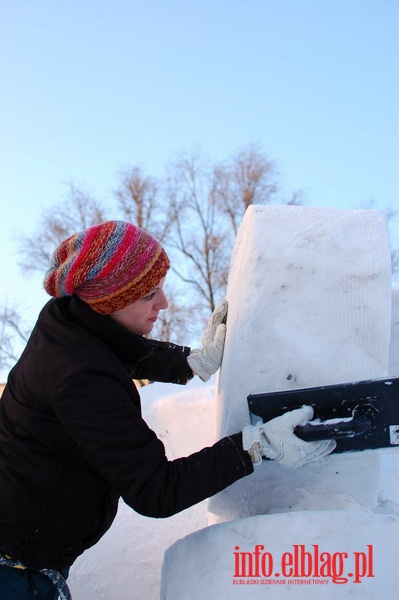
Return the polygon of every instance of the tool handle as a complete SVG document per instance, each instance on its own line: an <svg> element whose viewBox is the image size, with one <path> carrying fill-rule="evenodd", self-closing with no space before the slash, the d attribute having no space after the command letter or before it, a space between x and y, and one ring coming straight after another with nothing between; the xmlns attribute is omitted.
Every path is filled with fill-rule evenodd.
<svg viewBox="0 0 399 600"><path fill-rule="evenodd" d="M328 439L333 439L352 438L366 433L372 429L375 425L377 416L375 409L370 405L356 407L350 420L347 419L322 422L315 424L308 423L305 425L298 426L294 429L294 433L299 437L305 441L314 441Z"/></svg>

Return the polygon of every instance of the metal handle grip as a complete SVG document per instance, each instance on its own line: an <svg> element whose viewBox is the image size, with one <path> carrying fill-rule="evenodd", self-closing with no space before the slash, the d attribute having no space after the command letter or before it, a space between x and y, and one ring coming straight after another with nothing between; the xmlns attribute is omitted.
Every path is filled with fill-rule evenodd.
<svg viewBox="0 0 399 600"><path fill-rule="evenodd" d="M352 438L364 434L373 429L377 421L378 412L373 406L368 404L368 405L357 406L353 411L352 418L348 419L329 421L312 424L308 423L302 426L298 426L294 429L294 433L299 437L305 441L313 441L329 439L333 439Z"/></svg>

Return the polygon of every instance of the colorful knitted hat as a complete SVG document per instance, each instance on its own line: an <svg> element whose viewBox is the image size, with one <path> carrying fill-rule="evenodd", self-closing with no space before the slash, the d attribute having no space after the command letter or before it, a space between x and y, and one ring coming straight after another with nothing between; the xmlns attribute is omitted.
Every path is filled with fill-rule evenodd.
<svg viewBox="0 0 399 600"><path fill-rule="evenodd" d="M60 244L54 253L52 261L44 282L44 288L50 296L60 297L75 294L89 305L95 311L102 314L110 314L132 303L148 294L166 274L170 265L168 257L158 242L143 230L127 222L121 221L109 221L91 227L84 231L71 236Z"/></svg>

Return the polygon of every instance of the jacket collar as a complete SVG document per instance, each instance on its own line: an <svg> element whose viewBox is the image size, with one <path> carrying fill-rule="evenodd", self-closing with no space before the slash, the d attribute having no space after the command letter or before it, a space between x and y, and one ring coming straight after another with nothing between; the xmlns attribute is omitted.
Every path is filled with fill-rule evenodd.
<svg viewBox="0 0 399 600"><path fill-rule="evenodd" d="M68 313L74 321L79 321L92 334L100 339L125 363L131 365L151 354L153 350L147 339L129 331L106 315L99 314L77 296L73 295L69 300Z"/></svg>

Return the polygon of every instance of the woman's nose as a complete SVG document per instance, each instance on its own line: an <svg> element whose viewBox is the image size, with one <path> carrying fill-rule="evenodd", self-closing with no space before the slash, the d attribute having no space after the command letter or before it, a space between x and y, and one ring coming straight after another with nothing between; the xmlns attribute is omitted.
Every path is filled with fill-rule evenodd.
<svg viewBox="0 0 399 600"><path fill-rule="evenodd" d="M163 310L167 308L168 306L168 302L165 293L161 290L158 296L158 300L157 305L159 309L159 310Z"/></svg>

